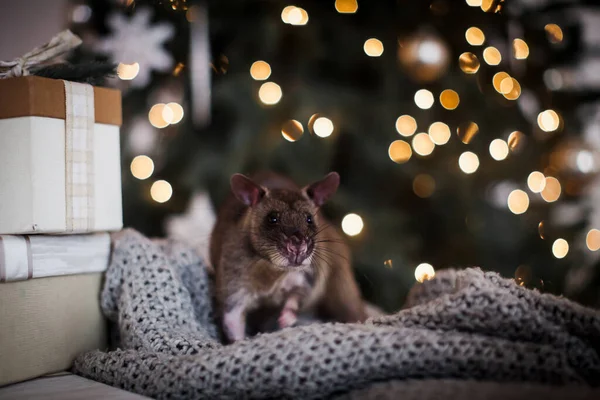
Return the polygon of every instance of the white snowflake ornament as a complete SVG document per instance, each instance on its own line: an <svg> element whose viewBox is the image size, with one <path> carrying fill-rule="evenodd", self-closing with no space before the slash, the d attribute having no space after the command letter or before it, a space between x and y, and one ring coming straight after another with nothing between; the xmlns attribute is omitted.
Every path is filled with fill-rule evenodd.
<svg viewBox="0 0 600 400"><path fill-rule="evenodd" d="M136 10L131 19L127 19L123 14L118 12L110 14L107 21L112 33L107 37L101 40L98 45L98 50L110 54L113 60L118 63L130 64L139 63L139 71L137 75L131 82L132 87L144 87L149 83L152 70L164 72L173 67L173 57L161 46L167 41L173 38L175 30L172 25L165 23L151 24L152 12L150 8L143 7Z"/></svg>

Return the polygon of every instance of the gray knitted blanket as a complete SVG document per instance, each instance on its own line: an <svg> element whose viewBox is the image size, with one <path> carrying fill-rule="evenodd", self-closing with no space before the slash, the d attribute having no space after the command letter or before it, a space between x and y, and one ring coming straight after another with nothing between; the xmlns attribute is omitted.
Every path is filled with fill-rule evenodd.
<svg viewBox="0 0 600 400"><path fill-rule="evenodd" d="M433 280L414 286L404 309L395 314L358 324L317 323L259 335L231 345L221 344L212 316L211 287L204 262L193 250L175 241L149 239L132 230L126 229L113 236L113 254L102 293L101 307L118 332L118 348L107 352L93 351L76 358L74 373L153 398L167 399L323 398L357 395L348 398L369 398L369 387L381 394L383 383L412 382L417 379L436 379L442 382L468 379L507 384L572 384L580 390L600 386L600 314L562 298L526 289L494 273L473 269L440 271Z"/></svg>

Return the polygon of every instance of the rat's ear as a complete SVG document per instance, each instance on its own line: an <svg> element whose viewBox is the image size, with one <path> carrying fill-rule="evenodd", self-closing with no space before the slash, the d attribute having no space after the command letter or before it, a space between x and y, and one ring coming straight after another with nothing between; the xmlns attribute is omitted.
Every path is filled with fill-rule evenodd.
<svg viewBox="0 0 600 400"><path fill-rule="evenodd" d="M265 190L260 186L244 175L238 173L233 175L230 180L231 187L232 191L236 198L246 205L249 206L253 206L257 204L265 194Z"/></svg>
<svg viewBox="0 0 600 400"><path fill-rule="evenodd" d="M334 195L339 185L340 181L339 175L335 172L331 172L322 179L304 188L306 195L313 201L315 205L319 207L328 201L330 197Z"/></svg>

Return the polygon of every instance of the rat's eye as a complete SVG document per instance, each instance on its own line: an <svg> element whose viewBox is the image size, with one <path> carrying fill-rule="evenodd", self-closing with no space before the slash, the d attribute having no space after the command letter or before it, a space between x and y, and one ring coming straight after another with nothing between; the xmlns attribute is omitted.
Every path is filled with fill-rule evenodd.
<svg viewBox="0 0 600 400"><path fill-rule="evenodd" d="M311 215L307 215L306 220L306 221L308 224L312 224L313 223L313 219Z"/></svg>
<svg viewBox="0 0 600 400"><path fill-rule="evenodd" d="M276 224L278 221L279 223L278 215L275 213L270 213L267 217L267 221L271 224Z"/></svg>

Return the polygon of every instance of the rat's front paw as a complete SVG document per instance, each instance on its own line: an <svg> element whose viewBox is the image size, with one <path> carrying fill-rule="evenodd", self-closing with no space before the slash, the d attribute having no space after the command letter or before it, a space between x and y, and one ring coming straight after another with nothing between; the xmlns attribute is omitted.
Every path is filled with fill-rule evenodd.
<svg viewBox="0 0 600 400"><path fill-rule="evenodd" d="M244 320L240 317L239 313L227 313L224 318L224 332L229 342L235 342L244 339L245 335L245 327Z"/></svg>
<svg viewBox="0 0 600 400"><path fill-rule="evenodd" d="M279 325L280 329L293 326L297 321L297 314L293 311L289 309L284 309L281 313L278 320Z"/></svg>

